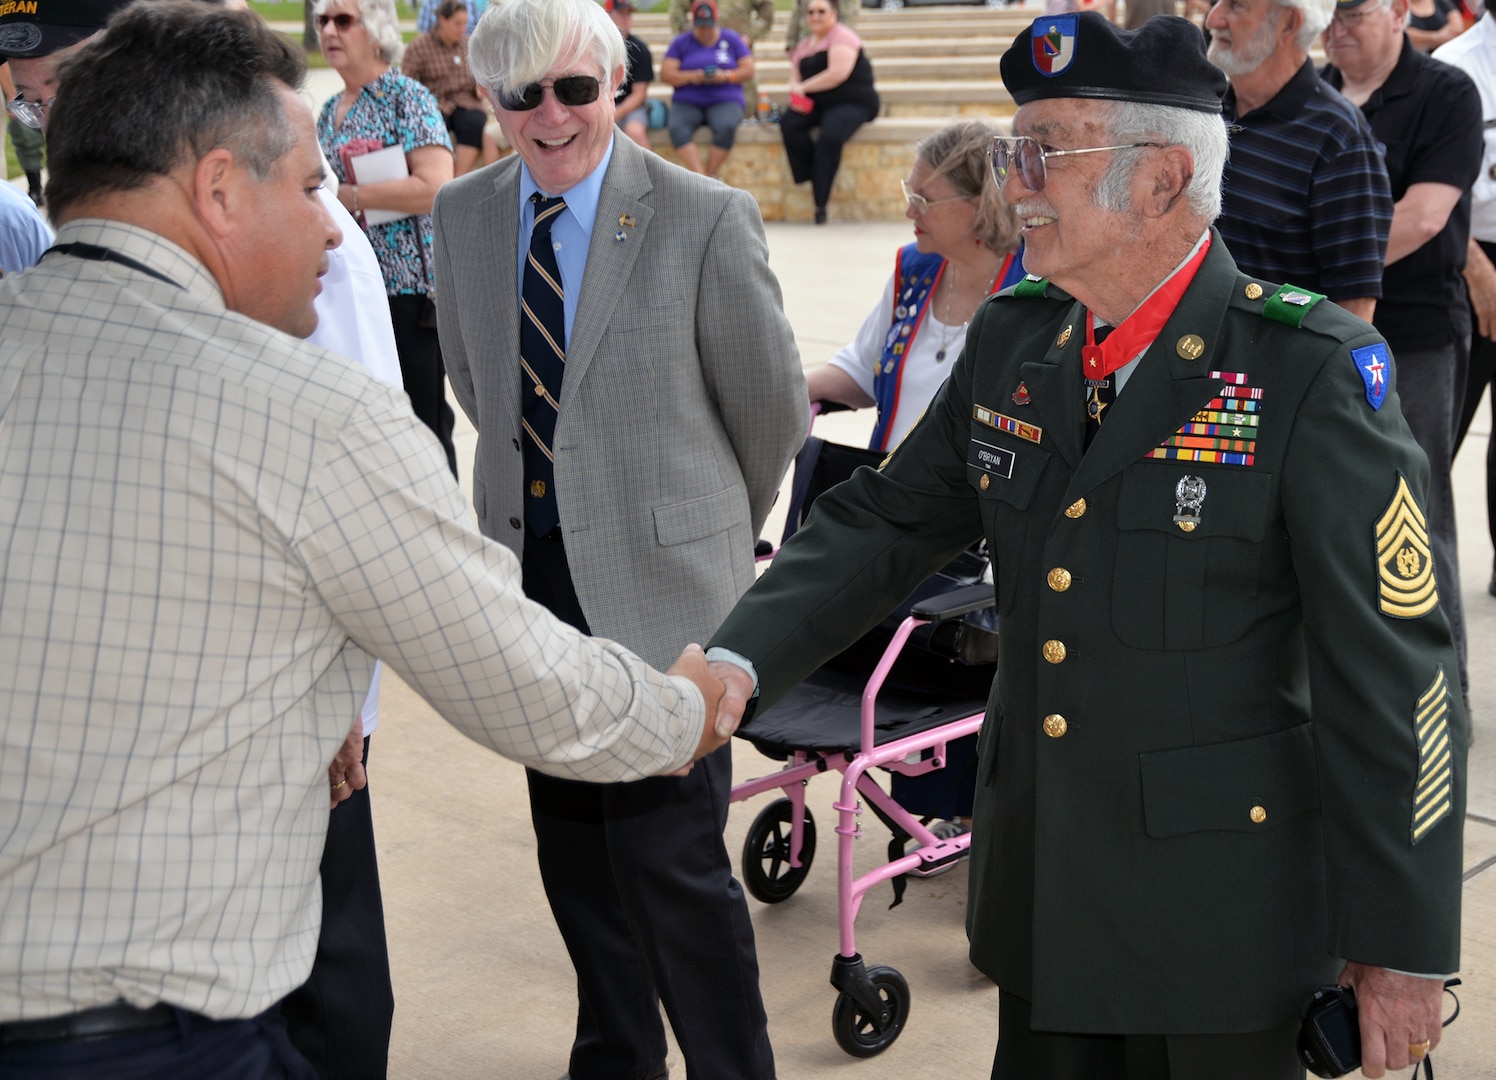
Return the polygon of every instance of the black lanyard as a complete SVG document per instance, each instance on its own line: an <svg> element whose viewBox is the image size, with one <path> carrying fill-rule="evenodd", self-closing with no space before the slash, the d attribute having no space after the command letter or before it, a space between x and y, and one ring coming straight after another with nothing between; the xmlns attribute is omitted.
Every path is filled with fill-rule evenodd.
<svg viewBox="0 0 1496 1080"><path fill-rule="evenodd" d="M183 288L178 282L137 260L106 247L79 242L54 245L42 254L42 258L54 253L69 255L92 261L111 262L137 271L179 289Z"/></svg>

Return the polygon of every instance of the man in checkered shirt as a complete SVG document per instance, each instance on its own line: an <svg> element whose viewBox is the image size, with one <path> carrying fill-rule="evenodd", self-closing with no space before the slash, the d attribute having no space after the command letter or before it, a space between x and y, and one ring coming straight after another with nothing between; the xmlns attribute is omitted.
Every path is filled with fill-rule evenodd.
<svg viewBox="0 0 1496 1080"><path fill-rule="evenodd" d="M557 777L617 781L677 770L724 742L711 723L718 691L694 647L663 677L618 645L581 636L523 597L515 557L479 535L438 445L401 395L345 359L294 339L314 329L316 281L340 235L317 198L322 172L310 113L295 95L305 60L254 16L180 2L135 6L66 68L50 120L50 197L59 242L35 270L0 282L0 817L0 1074L10 1076L251 1077L304 1075L273 1006L308 976L320 926L318 871L329 798L359 774L327 776L379 656L469 737Z"/></svg>

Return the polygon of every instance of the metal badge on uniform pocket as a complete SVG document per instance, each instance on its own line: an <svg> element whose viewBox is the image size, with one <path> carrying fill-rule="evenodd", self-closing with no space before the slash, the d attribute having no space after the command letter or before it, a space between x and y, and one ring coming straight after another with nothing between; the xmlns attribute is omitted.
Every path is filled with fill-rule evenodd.
<svg viewBox="0 0 1496 1080"><path fill-rule="evenodd" d="M1176 512L1173 519L1176 525L1185 533L1191 533L1200 523L1199 513L1207 492L1206 485L1202 478L1186 475L1179 480L1176 486Z"/></svg>

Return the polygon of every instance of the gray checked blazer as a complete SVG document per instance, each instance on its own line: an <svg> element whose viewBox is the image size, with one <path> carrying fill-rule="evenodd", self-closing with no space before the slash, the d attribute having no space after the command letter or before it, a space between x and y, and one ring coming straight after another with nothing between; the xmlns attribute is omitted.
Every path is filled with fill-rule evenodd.
<svg viewBox="0 0 1496 1080"><path fill-rule="evenodd" d="M752 549L786 469L808 430L805 381L754 200L747 194L682 169L615 136L570 339L554 444L557 499L573 582L592 632L625 644L655 666L668 666L688 641L705 642L754 578ZM472 481L481 532L520 553L524 542L517 263L520 161L514 156L445 185L434 206L435 270L441 346L454 394L480 433Z"/></svg>

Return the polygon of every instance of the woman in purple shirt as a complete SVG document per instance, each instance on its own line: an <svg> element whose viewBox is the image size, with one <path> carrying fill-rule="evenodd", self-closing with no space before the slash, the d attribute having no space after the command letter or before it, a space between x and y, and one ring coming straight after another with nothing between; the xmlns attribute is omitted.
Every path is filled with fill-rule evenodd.
<svg viewBox="0 0 1496 1080"><path fill-rule="evenodd" d="M668 48L661 66L661 80L675 88L668 123L672 143L682 164L693 171L715 177L733 148L736 129L744 116L745 102L741 84L754 78L754 62L750 48L734 31L718 27L718 10L715 0L700 0L692 6L693 29L677 37ZM697 127L708 125L712 132L712 143L705 170L692 137Z"/></svg>

